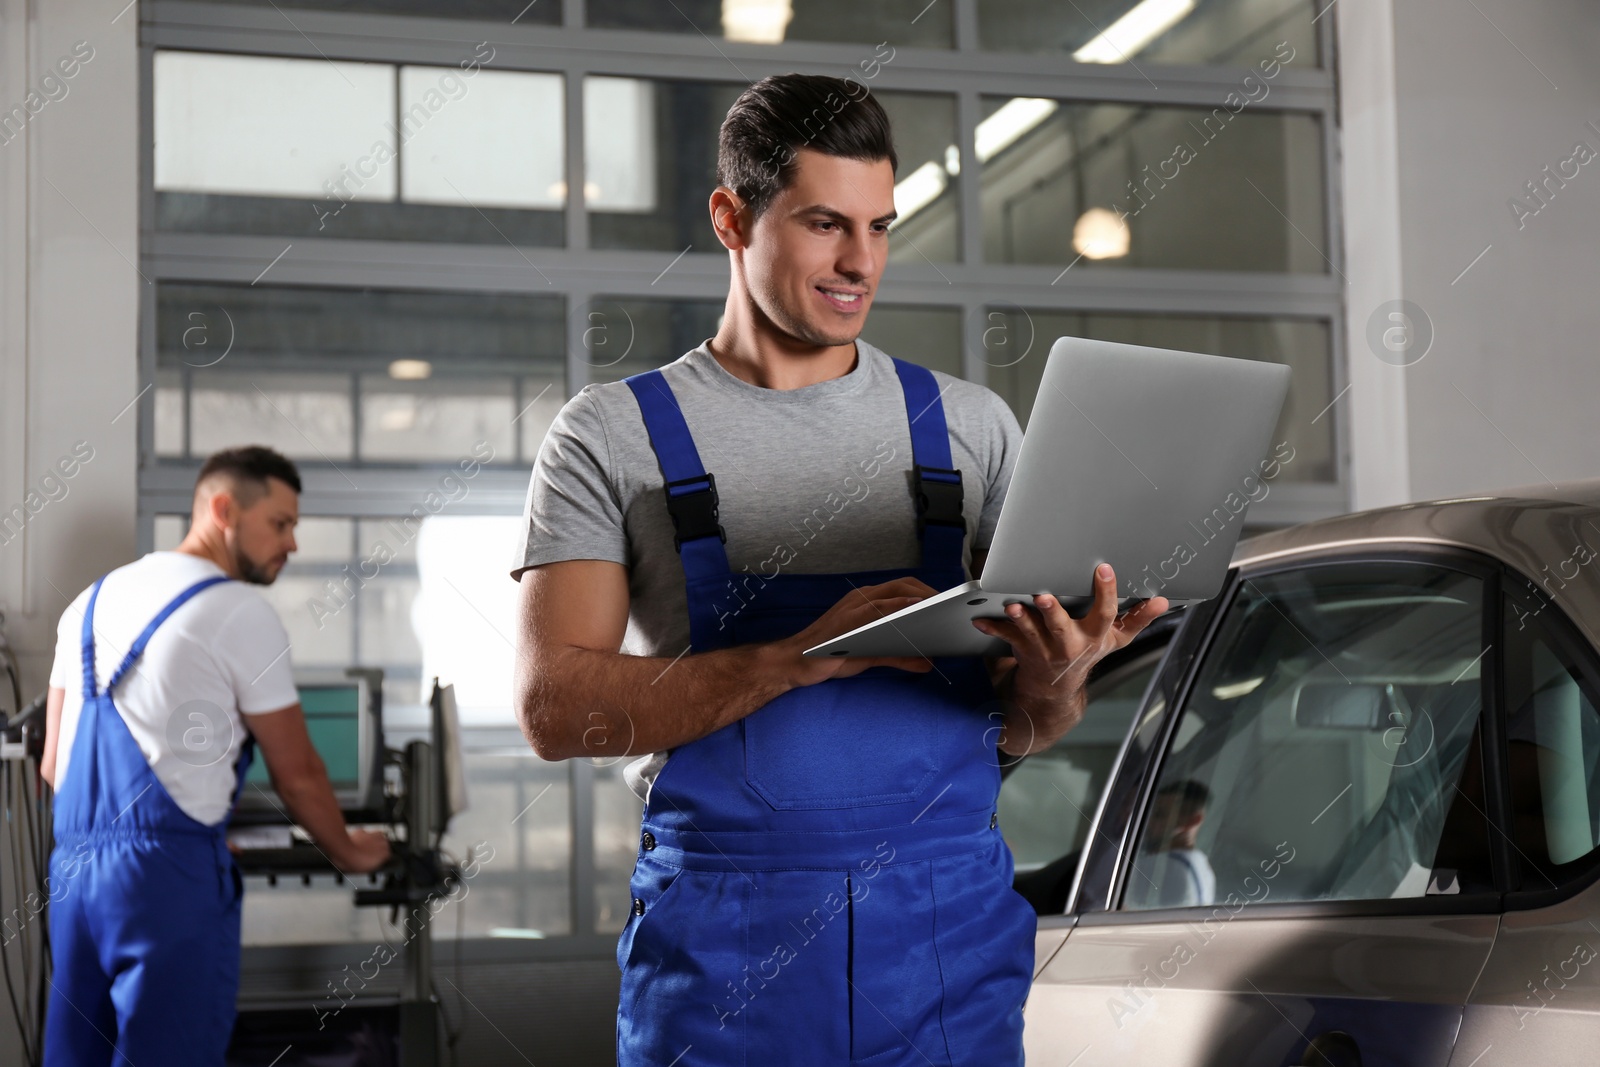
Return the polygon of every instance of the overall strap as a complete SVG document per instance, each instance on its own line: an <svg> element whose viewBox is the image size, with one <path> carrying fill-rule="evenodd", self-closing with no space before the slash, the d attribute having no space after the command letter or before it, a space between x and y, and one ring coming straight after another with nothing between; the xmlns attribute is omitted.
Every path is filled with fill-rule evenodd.
<svg viewBox="0 0 1600 1067"><path fill-rule="evenodd" d="M718 522L718 498L713 474L705 471L680 406L660 370L653 370L624 378L638 401L650 441L664 477L667 505L675 530L674 541L689 581L730 575L725 548L726 533Z"/></svg>
<svg viewBox="0 0 1600 1067"><path fill-rule="evenodd" d="M242 795L248 773L253 760L255 749L255 740L253 735L247 730L239 753L235 763L236 782L229 813L229 819L237 809Z"/></svg>
<svg viewBox="0 0 1600 1067"><path fill-rule="evenodd" d="M93 619L97 597L104 579L103 575L94 585L84 614L81 632L81 657L83 677L83 700L86 705L98 695L95 663L95 646L93 634Z"/></svg>
<svg viewBox="0 0 1600 1067"><path fill-rule="evenodd" d="M142 655L148 642L160 626L180 607L196 594L211 586L232 580L224 575L199 581L182 591L167 604L136 638L124 659L108 681L106 692L111 692Z"/></svg>
<svg viewBox="0 0 1600 1067"><path fill-rule="evenodd" d="M953 468L947 426L939 388L932 372L917 364L891 356L905 398L913 452L913 479L923 566L961 569L966 526L962 511L963 489L961 472Z"/></svg>

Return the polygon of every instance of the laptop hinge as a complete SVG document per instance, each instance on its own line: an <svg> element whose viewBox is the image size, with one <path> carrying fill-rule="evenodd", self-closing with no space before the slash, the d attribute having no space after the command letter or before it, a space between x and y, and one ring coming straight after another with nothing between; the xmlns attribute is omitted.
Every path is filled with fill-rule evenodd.
<svg viewBox="0 0 1600 1067"><path fill-rule="evenodd" d="M919 533L929 524L965 527L962 509L963 495L962 475L959 469L948 469L916 464L914 468L914 485Z"/></svg>
<svg viewBox="0 0 1600 1067"><path fill-rule="evenodd" d="M667 499L667 507L675 529L674 546L680 553L683 541L716 535L726 544L726 532L717 520L719 513L718 497L713 474L708 472L703 475L666 482L664 488ZM682 489L674 493L674 487L696 486Z"/></svg>

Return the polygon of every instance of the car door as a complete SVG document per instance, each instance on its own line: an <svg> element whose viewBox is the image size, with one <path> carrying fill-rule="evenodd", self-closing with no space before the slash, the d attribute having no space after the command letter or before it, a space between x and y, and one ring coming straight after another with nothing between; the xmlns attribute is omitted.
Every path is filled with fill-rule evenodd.
<svg viewBox="0 0 1600 1067"><path fill-rule="evenodd" d="M1051 748L1021 759L1000 754L1003 782L998 804L1000 829L1014 856L1016 890L1029 900L1039 917L1035 973L1062 944L1074 918L1066 913L1066 905L1088 833L1134 717L1182 619L1182 610L1169 613L1146 627L1128 646L1103 658L1089 678L1084 718Z"/></svg>
<svg viewBox="0 0 1600 1067"><path fill-rule="evenodd" d="M1496 1064L1592 1064L1600 1019L1600 657L1556 603L1525 578L1508 576L1500 603L1501 761L1507 781L1504 803L1510 885L1499 935L1468 1004L1452 1067L1492 1067Z"/></svg>
<svg viewBox="0 0 1600 1067"><path fill-rule="evenodd" d="M1027 1005L1025 1037L1031 1062L1182 1067L1285 1067L1302 1064L1378 1067L1445 1067L1469 992L1494 942L1502 876L1490 844L1482 720L1492 567L1476 556L1410 549L1281 559L1232 574L1226 591L1187 623L1147 699L1094 831L1072 906L1078 922L1037 977Z"/></svg>

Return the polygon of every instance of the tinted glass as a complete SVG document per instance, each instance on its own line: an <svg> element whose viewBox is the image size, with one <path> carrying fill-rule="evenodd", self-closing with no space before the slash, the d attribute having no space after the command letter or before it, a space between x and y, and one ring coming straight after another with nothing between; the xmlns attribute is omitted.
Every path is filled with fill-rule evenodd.
<svg viewBox="0 0 1600 1067"><path fill-rule="evenodd" d="M1320 126L1312 115L1264 110L1238 95L1232 104L1211 109L1117 104L1074 104L1034 98L985 97L975 150L982 164L981 195L984 255L987 262L1050 265L1077 271L1116 267L1321 273L1329 271L1323 201L1323 164ZM1258 80L1257 98L1267 100L1270 84Z"/></svg>
<svg viewBox="0 0 1600 1067"><path fill-rule="evenodd" d="M1290 482L1331 482L1337 477L1334 429L1331 344L1328 323L1311 319L1137 314L1087 314L1028 310L1011 305L987 308L981 347L989 386L1006 399L1026 427L1050 348L1057 337L1071 336L1283 363L1292 368L1290 389L1272 439L1275 454L1282 462L1278 477Z"/></svg>
<svg viewBox="0 0 1600 1067"><path fill-rule="evenodd" d="M1589 856L1600 842L1600 714L1591 684L1552 632L1552 614L1559 610L1549 602L1506 596L1504 656L1507 763L1510 780L1514 841L1523 865L1522 889L1552 888L1566 877L1563 867ZM1581 545L1550 574L1575 573L1578 565L1594 559L1593 552Z"/></svg>
<svg viewBox="0 0 1600 1067"><path fill-rule="evenodd" d="M561 0L294 0L292 8L409 16L447 17L485 20L510 24L558 25L562 20ZM270 0L215 0L220 3L243 6L280 6Z"/></svg>
<svg viewBox="0 0 1600 1067"><path fill-rule="evenodd" d="M561 299L541 296L163 283L157 293L156 443L158 456L201 457L223 447L247 443L267 444L298 460L335 463L454 462L471 455L484 462L511 463L530 456L565 396L564 324Z"/></svg>
<svg viewBox="0 0 1600 1067"><path fill-rule="evenodd" d="M260 234L297 238L391 239L550 246L564 244L565 185L563 79L558 74L483 69L494 59L492 45L462 46L462 60L454 66L425 66L169 51L157 51L154 64L154 180L159 230Z"/></svg>
<svg viewBox="0 0 1600 1067"><path fill-rule="evenodd" d="M780 43L786 41L816 41L861 44L861 61L893 56L892 49L877 53L871 46L878 43L927 47L951 47L953 4L921 0L880 0L871 4L851 3L846 0L676 0L670 3L642 3L637 0L585 0L587 24L597 27L661 31L756 43Z"/></svg>
<svg viewBox="0 0 1600 1067"><path fill-rule="evenodd" d="M1229 608L1174 732L1125 885L1124 909L1338 899L1381 899L1492 890L1478 731L1484 646L1481 581L1420 563L1347 563L1284 572L1245 581Z"/></svg>
<svg viewBox="0 0 1600 1067"><path fill-rule="evenodd" d="M648 299L601 296L591 303L586 320L574 324L573 339L592 381L613 381L672 362L717 333L725 307L723 301ZM960 377L963 372L958 310L944 308L886 304L873 306L860 336L888 354Z"/></svg>
<svg viewBox="0 0 1600 1067"><path fill-rule="evenodd" d="M710 225L709 198L715 187L719 129L730 107L745 87L741 84L592 77L585 79L586 200L590 213L590 242L597 249L652 249L668 253L659 263L663 273L681 252L724 253ZM895 206L900 215L890 232L890 262L948 262L958 258L958 186L954 98L945 95L873 92L890 119L899 166L896 172Z"/></svg>
<svg viewBox="0 0 1600 1067"><path fill-rule="evenodd" d="M954 309L922 306L875 304L870 310L860 337L888 354L959 378L964 376L963 365L960 312Z"/></svg>
<svg viewBox="0 0 1600 1067"><path fill-rule="evenodd" d="M979 37L985 49L1068 55L1081 62L1110 63L1183 63L1252 66L1281 45L1293 50L1303 65L1317 65L1315 32L1320 6L1310 0L1214 0L1198 4L1193 0L1079 0L1065 5L1047 0L983 0L977 5Z"/></svg>
<svg viewBox="0 0 1600 1067"><path fill-rule="evenodd" d="M1000 825L1015 860L1017 889L1043 914L1062 913L1087 834L1121 746L1150 679L1162 660L1160 649L1131 662L1091 683L1084 719L1051 748L1022 760L1005 778L999 800Z"/></svg>

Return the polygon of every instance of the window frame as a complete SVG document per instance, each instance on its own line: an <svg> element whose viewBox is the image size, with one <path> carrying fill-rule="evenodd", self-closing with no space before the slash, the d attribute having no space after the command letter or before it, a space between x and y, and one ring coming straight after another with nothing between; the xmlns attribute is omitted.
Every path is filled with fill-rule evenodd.
<svg viewBox="0 0 1600 1067"><path fill-rule="evenodd" d="M1037 916L1040 930L1068 928L1077 922L1073 905L1093 836L1099 827L1106 799L1113 787L1139 717L1160 677L1191 608L1180 606L1155 620L1128 645L1106 656L1093 670L1088 684L1091 689L1098 685L1117 683L1124 674L1139 667L1144 659L1151 656L1160 657L1110 767L1106 782L1095 800L1095 806L1087 821L1085 844L1080 850L1067 896L1067 904L1061 913L1042 913ZM1042 752L1028 755L1006 762L1002 753L1001 790L1005 789L1005 781L1018 766Z"/></svg>
<svg viewBox="0 0 1600 1067"><path fill-rule="evenodd" d="M582 25L581 0L568 0L562 26L507 26L475 20L298 10L290 18L269 6L163 2L141 6L141 268L147 280L251 284L270 263L273 284L512 293L559 292L567 297L567 321L582 321L596 298L641 295L686 299L725 299L729 265L720 249L683 254L590 249L587 207L580 196L567 198L564 247L526 249L505 246L328 238L294 242L296 252L275 262L290 241L270 236L166 232L154 229L153 68L157 49L451 66L473 50L466 40L483 37L496 48L492 70L552 72L565 78L567 188L583 188L583 78L593 75L737 83L792 69L864 77L854 61L872 57L872 46L802 43L768 45L721 41L708 68L706 41L690 34L588 28ZM1318 27L1318 67L1284 68L1274 79L1271 110L1313 115L1319 119L1325 231L1314 242L1331 264L1327 273L1303 276L1266 272L1143 270L1081 271L1065 286L1056 267L984 263L982 256L980 166L973 141L984 95L1046 96L1071 102L1222 106L1251 67L1162 64L1159 89L1133 64L1062 64L1056 57L985 51L978 48L976 0L957 0L955 49L899 48L870 83L875 89L954 96L961 165L957 263L898 262L878 290L881 302L957 309L963 317L964 378L986 385L983 355L987 311L1013 306L1065 312L1309 318L1328 324L1330 396L1346 387L1339 134L1331 11ZM1326 416L1334 421L1336 468L1333 482L1282 486L1258 507L1257 521L1279 526L1342 512L1348 507L1347 412L1337 404ZM169 492L194 474L195 465L153 461L153 395L140 397L140 491ZM154 299L151 285L141 288L141 380L154 381ZM568 344L567 391L573 396L589 382L588 366ZM316 479L302 506L320 515L323 480ZM557 287L529 267L529 260L561 272ZM335 494L346 483L325 482Z"/></svg>
<svg viewBox="0 0 1600 1067"><path fill-rule="evenodd" d="M1511 809L1508 742L1504 718L1510 703L1505 672L1499 669L1497 694L1498 744L1497 757L1502 768L1500 793L1505 812L1503 840L1507 851L1508 878L1503 910L1517 911L1548 907L1566 901L1600 880L1600 844L1568 864L1550 865L1555 884L1549 888L1527 889L1528 865L1511 835L1515 828L1510 816ZM1600 658L1558 601L1544 593L1531 578L1508 565L1503 568L1501 592L1493 604L1497 634L1505 635L1504 597L1521 598L1538 609L1538 616L1546 625L1542 635L1560 656L1575 667L1580 684L1587 687L1586 696L1600 695Z"/></svg>
<svg viewBox="0 0 1600 1067"><path fill-rule="evenodd" d="M1231 921L1372 916L1491 914L1501 912L1508 884L1506 784L1502 752L1498 612L1492 609L1499 594L1502 564L1483 554L1452 546L1411 544L1391 546L1366 544L1353 548L1336 546L1316 548L1230 570L1223 592L1208 603L1214 606L1193 654L1181 665L1182 678L1168 680L1178 695L1163 709L1157 742L1118 774L1123 795L1133 797L1130 817L1121 830L1108 885L1100 887L1101 896L1091 901L1073 901L1080 909L1079 922L1088 926L1188 921L1215 910L1218 905L1124 911L1103 902L1120 902L1130 867L1138 831L1142 831L1161 770L1185 707L1209 656L1217 651L1220 629L1245 582L1283 572L1360 563L1404 563L1434 566L1476 578L1483 583L1480 640L1490 651L1483 658L1479 723L1492 874L1495 892L1358 900L1260 902L1231 913Z"/></svg>
<svg viewBox="0 0 1600 1067"><path fill-rule="evenodd" d="M729 266L721 250L682 254L590 249L587 209L581 197L567 198L561 248L323 238L302 242L271 236L158 231L153 171L154 55L160 49L449 67L467 57L480 38L496 47L492 70L552 72L564 78L566 187L584 187L583 78L592 75L744 83L793 69L863 78L857 61L874 59L873 44L708 42L696 35L586 27L582 0L564 0L560 25L508 25L482 20L157 0L139 7L139 138L140 286L138 368L141 385L156 383L156 283L165 282L527 294L556 293L566 298L566 322L582 321L597 300L644 296L686 300L726 298ZM1136 64L1063 63L1058 56L981 49L975 0L953 0L954 48L899 47L870 84L888 91L953 96L961 172L956 263L897 262L878 292L884 304L955 309L962 314L963 377L986 385L983 337L990 309L1019 306L1069 312L1295 317L1327 322L1330 396L1347 388L1342 189L1335 49L1337 10L1318 15L1316 66L1284 68L1273 80L1272 110L1311 114L1319 119L1324 233L1312 236L1332 268L1325 274L1151 270L1080 271L1067 286L1049 266L987 264L982 259L980 175L974 140L984 95L1047 96L1064 101L1221 106L1253 67L1160 64L1158 88ZM404 513L438 479L440 464L363 465L356 497L335 464L302 462L304 516L382 518ZM570 760L572 932L545 945L491 946L512 955L569 953L576 945L612 947L614 936L595 933L595 768L586 761ZM137 548L151 551L157 515L187 513L199 460L158 460L154 445L155 389L137 396ZM1284 485L1251 511L1259 524L1287 525L1349 509L1348 405L1334 405L1325 415L1334 425L1335 480L1313 485ZM527 488L526 466L486 465L474 481L472 507L456 514L521 515ZM569 340L565 360L568 399L589 383L589 367ZM1063 921L1070 921L1084 869L1080 861ZM531 265L559 270L553 287ZM1158 677L1172 669L1175 635ZM1195 631L1193 611L1178 634Z"/></svg>

